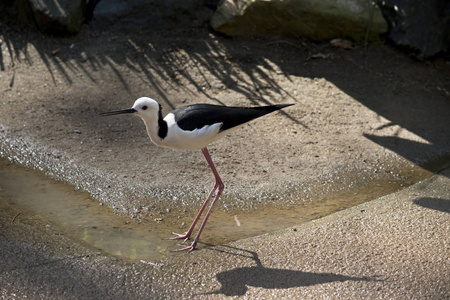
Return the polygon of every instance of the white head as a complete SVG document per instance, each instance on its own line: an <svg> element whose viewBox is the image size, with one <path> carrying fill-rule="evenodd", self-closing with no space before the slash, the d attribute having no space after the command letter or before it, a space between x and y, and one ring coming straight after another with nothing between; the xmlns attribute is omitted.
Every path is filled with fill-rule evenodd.
<svg viewBox="0 0 450 300"><path fill-rule="evenodd" d="M100 115L106 116L129 113L135 114L139 116L144 122L146 126L148 135L153 142L157 144L167 135L167 124L161 121L162 119L161 111L160 106L156 101L150 98L146 97L142 97L137 99L132 107L132 108L114 111L103 113Z"/></svg>
<svg viewBox="0 0 450 300"><path fill-rule="evenodd" d="M154 100L148 97L142 97L138 99L137 99L132 107L135 111L136 114L145 119L145 117L152 117L156 116L157 118L160 109L160 105Z"/></svg>
<svg viewBox="0 0 450 300"><path fill-rule="evenodd" d="M142 97L137 99L132 107L132 108L102 113L101 115L105 116L121 114L130 113L134 113L141 117L144 121L150 118L157 118L160 110L160 105L154 100L150 98L146 97Z"/></svg>

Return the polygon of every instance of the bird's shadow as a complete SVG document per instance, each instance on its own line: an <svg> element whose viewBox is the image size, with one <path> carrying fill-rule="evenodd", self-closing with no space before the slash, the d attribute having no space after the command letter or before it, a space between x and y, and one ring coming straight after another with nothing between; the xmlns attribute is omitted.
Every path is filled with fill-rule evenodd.
<svg viewBox="0 0 450 300"><path fill-rule="evenodd" d="M244 296L248 290L248 286L259 287L267 289L284 289L296 287L309 286L339 281L379 281L379 280L366 277L355 277L330 273L324 273L306 272L286 269L268 268L263 266L256 252L246 250L237 248L227 245L223 245L212 250L226 252L233 255L245 257L254 260L257 266L236 268L216 274L216 277L221 286L219 290L202 294L202 295L219 294L223 294L227 296ZM237 253L240 251L250 254L249 255ZM226 250L222 250L223 247L229 248Z"/></svg>

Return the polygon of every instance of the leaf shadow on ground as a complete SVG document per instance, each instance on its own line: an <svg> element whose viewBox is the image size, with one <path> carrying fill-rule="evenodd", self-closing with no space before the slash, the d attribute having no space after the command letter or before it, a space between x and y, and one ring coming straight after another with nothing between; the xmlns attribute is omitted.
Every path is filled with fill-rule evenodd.
<svg viewBox="0 0 450 300"><path fill-rule="evenodd" d="M230 39L213 34L208 28L208 21L212 12L204 7L198 10L205 13L199 18L200 12L185 11L175 15L171 12L162 13L147 3L145 9L135 8L129 11L129 17L140 15L143 21L132 30L125 25L121 27L96 24L98 31L86 30L78 36L59 38L45 37L37 38L31 33L17 36L7 27L1 26L6 52L11 58L11 63L24 61L32 65L32 61L27 54L30 47L35 48L53 80L53 85L58 85L56 73L64 79L64 84L71 85L81 73L92 84L100 84L97 71L103 69L110 69L125 91L132 93L128 73L136 76L149 91L171 108L176 107L167 96L169 90L178 90L193 98L200 94L219 104L227 104L216 95L222 91L233 91L257 105L283 102L299 102L300 93L295 96L279 84L279 76L290 81L292 76L310 78L324 78L377 114L386 124L374 130L380 134L367 133L364 137L392 151L417 164L448 153L450 141L446 128L450 128L450 72L447 66L426 64L384 45L375 45L350 51L332 48L327 44L316 44L298 40L286 40L274 37L243 39ZM411 141L401 137L401 130L412 132L421 141ZM283 112L288 117L307 130L309 126ZM115 21L124 23L128 21L127 16L118 16ZM322 53L326 59L311 59L315 53ZM5 56L0 56L0 67L5 70ZM384 131L391 128L395 132L387 137ZM14 75L10 81L10 87L14 86ZM349 120L355 117L348 115Z"/></svg>

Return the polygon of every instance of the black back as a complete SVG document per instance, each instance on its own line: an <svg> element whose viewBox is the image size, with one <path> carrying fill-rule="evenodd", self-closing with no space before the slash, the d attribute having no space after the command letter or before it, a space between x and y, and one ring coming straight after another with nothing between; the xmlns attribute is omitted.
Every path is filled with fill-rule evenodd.
<svg viewBox="0 0 450 300"><path fill-rule="evenodd" d="M219 123L224 123L219 131L223 131L235 127L265 115L293 104L265 106L259 107L231 107L206 104L195 104L182 107L171 112L175 115L175 120L180 128L184 130L190 131L204 127L204 126Z"/></svg>

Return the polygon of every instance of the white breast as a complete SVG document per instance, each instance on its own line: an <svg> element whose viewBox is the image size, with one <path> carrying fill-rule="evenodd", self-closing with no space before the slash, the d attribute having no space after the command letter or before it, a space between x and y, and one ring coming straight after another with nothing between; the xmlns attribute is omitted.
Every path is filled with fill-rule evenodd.
<svg viewBox="0 0 450 300"><path fill-rule="evenodd" d="M168 127L168 131L167 135L164 139L157 141L153 141L157 144L164 147L176 149L200 149L205 147L209 144L216 140L221 138L227 133L223 132L218 133L223 123L218 123L202 127L202 128L189 131L184 131L176 124L175 120L175 116L170 112L164 119L167 123Z"/></svg>

